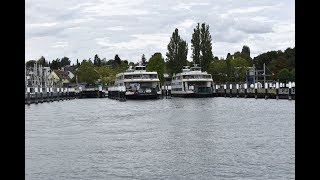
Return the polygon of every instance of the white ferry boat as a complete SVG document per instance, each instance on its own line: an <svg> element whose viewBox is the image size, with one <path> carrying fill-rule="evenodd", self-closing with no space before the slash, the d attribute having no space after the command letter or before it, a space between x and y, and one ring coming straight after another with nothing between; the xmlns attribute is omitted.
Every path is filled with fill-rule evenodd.
<svg viewBox="0 0 320 180"><path fill-rule="evenodd" d="M213 80L211 75L206 72L202 72L200 67L195 66L190 68L188 67L190 66L184 66L181 73L176 73L178 74L173 75L171 85L171 95L173 96L188 97L212 97L213 95L213 89L214 85Z"/></svg>
<svg viewBox="0 0 320 180"><path fill-rule="evenodd" d="M131 66L126 72L125 72L117 74L115 82L114 87L108 88L108 91L120 91L125 92L126 99L156 99L160 97L161 93L160 85L160 81L158 77L157 72L147 72L145 66L136 66L133 70Z"/></svg>

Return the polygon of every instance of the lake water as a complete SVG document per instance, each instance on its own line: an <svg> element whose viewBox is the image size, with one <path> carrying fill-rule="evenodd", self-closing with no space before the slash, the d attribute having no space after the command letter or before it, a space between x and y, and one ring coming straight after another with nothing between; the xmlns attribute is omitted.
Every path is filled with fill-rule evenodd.
<svg viewBox="0 0 320 180"><path fill-rule="evenodd" d="M27 180L67 179L181 179L295 179L295 101L286 100L230 98L219 97L215 98L188 99L180 98L121 102L105 98L99 99L79 99L25 106L25 175Z"/></svg>

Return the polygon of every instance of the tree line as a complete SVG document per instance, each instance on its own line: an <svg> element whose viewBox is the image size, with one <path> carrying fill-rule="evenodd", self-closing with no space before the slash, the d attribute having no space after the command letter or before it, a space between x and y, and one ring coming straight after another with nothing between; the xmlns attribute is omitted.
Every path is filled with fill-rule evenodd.
<svg viewBox="0 0 320 180"><path fill-rule="evenodd" d="M254 64L257 69L261 70L264 63L272 76L268 77L269 80L278 80L282 82L291 81L295 81L295 48L288 48L284 51L279 50L275 51L269 51L252 58L250 54L250 47L243 45L241 52L228 53L225 58L219 58L213 55L212 46L212 38L209 29L209 25L197 23L196 27L193 29L193 33L191 39L192 60L189 61L187 57L188 53L188 45L187 41L182 39L177 27L173 32L167 47L167 51L164 58L160 52L154 53L148 60L143 53L140 64L146 65L147 71L157 71L162 84L164 81L164 73L171 75L181 72L183 66L192 66L196 64L201 67L203 71L206 71L211 74L215 83L238 82L245 82L246 78L245 74ZM115 75L126 70L130 66L135 66L139 64L127 60L123 60L116 54L114 58L107 61L106 58L101 59L96 53L92 61L91 58L82 60L81 62L77 59L76 64L72 64L77 68L76 73L79 82L86 82L93 85L97 82L101 82L105 84L112 84L115 80ZM69 57L58 58L48 62L43 56L39 59L26 62L26 67L32 67L36 63L45 66L49 66L52 71L71 64Z"/></svg>

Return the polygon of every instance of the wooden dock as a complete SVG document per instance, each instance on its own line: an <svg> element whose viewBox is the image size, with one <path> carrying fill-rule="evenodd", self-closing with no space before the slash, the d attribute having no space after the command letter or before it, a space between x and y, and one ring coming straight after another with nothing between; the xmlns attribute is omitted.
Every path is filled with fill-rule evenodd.
<svg viewBox="0 0 320 180"><path fill-rule="evenodd" d="M33 88L32 92L31 93L29 88L25 94L25 104L35 104L47 102L60 101L69 100L79 98L102 98L106 97L106 91L105 91L100 88L89 88L81 90L76 90L73 88L49 88L39 89ZM42 91L46 90L46 92Z"/></svg>
<svg viewBox="0 0 320 180"><path fill-rule="evenodd" d="M216 89L214 93L214 97L228 97L233 98L231 97L242 98L255 98L274 99L285 99L294 100L295 98L295 88L289 88L269 89L256 89L252 88L244 89L228 89L218 88L220 89Z"/></svg>

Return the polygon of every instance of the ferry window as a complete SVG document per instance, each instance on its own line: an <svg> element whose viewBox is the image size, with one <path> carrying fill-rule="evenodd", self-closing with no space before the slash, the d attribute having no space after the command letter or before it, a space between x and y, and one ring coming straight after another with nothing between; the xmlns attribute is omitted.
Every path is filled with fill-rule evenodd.
<svg viewBox="0 0 320 180"><path fill-rule="evenodd" d="M125 77L124 75L125 79L132 79L132 75L125 75Z"/></svg>
<svg viewBox="0 0 320 180"><path fill-rule="evenodd" d="M143 79L147 79L151 77L150 76L149 74L143 74L142 77Z"/></svg>
<svg viewBox="0 0 320 180"><path fill-rule="evenodd" d="M150 74L150 78L152 79L156 79L157 77L157 75L155 74Z"/></svg>
<svg viewBox="0 0 320 180"><path fill-rule="evenodd" d="M141 75L133 75L133 78L141 78Z"/></svg>

